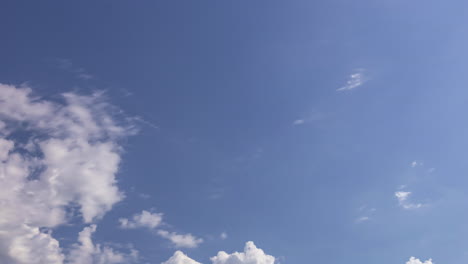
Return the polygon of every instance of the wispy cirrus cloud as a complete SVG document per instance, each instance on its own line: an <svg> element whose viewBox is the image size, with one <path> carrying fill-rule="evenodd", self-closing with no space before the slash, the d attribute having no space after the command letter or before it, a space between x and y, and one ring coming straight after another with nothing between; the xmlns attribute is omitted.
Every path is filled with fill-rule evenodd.
<svg viewBox="0 0 468 264"><path fill-rule="evenodd" d="M357 69L354 73L350 74L346 83L346 84L335 90L340 92L345 91L349 91L355 89L363 84L368 81L368 77L365 74L365 70L363 69Z"/></svg>
<svg viewBox="0 0 468 264"><path fill-rule="evenodd" d="M86 71L85 69L81 67L77 67L77 66L73 64L71 60L67 59L60 58L55 60L56 61L59 68L63 70L73 74L76 78L83 80L87 80L94 79L94 76Z"/></svg>
<svg viewBox="0 0 468 264"><path fill-rule="evenodd" d="M357 223L362 223L371 220L371 216L375 213L376 209L376 208L369 207L366 205L364 205L359 208L358 209L360 216L355 219L356 224Z"/></svg>

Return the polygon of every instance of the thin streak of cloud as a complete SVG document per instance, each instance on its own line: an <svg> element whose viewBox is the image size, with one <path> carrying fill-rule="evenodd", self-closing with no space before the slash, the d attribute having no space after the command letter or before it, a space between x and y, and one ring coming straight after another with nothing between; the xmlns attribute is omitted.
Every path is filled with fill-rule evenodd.
<svg viewBox="0 0 468 264"><path fill-rule="evenodd" d="M371 220L369 219L371 218L367 216L364 216L360 217L356 219L356 223L361 223L367 221Z"/></svg>
<svg viewBox="0 0 468 264"><path fill-rule="evenodd" d="M325 118L325 114L320 112L316 112L314 111L305 117L298 119L294 120L292 124L294 126L304 125L304 124L313 122L321 120Z"/></svg>
<svg viewBox="0 0 468 264"><path fill-rule="evenodd" d="M364 71L363 69L359 69L350 75L345 85L335 90L340 92L343 91L347 91L352 90L362 85L366 82L368 81L368 79L364 73Z"/></svg>

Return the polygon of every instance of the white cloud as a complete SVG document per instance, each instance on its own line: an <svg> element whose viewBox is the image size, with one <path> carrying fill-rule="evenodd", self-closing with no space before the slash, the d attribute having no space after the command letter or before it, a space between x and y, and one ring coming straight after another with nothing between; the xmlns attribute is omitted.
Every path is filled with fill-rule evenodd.
<svg viewBox="0 0 468 264"><path fill-rule="evenodd" d="M174 232L169 232L165 230L158 230L157 234L164 238L168 239L173 243L175 247L180 248L194 248L196 247L203 242L203 239L199 238L196 237L189 233L190 234L178 234Z"/></svg>
<svg viewBox="0 0 468 264"><path fill-rule="evenodd" d="M376 208L370 207L367 206L367 205L363 205L359 207L358 210L361 215L355 219L355 223L362 223L371 220L371 215L372 217L376 210Z"/></svg>
<svg viewBox="0 0 468 264"><path fill-rule="evenodd" d="M250 241L245 244L244 252L236 252L229 254L223 251L218 252L217 256L211 258L212 264L274 264L275 260L273 256L265 254L263 250L256 247L252 241Z"/></svg>
<svg viewBox="0 0 468 264"><path fill-rule="evenodd" d="M345 91L352 90L364 84L367 80L366 76L364 75L364 71L363 69L359 69L357 70L349 76L349 78L345 85L337 89L337 91Z"/></svg>
<svg viewBox="0 0 468 264"><path fill-rule="evenodd" d="M51 229L68 222L70 218L79 217L87 223L98 220L124 197L116 185L116 175L120 161L121 149L118 142L120 138L134 133L133 129L118 124L115 120L113 108L106 103L102 95L97 93L90 96L83 96L72 93L63 94L61 102L41 99L33 95L31 89L0 84L0 182L0 262L15 263L63 263L64 256L57 240L52 237ZM75 207L79 210L68 210Z"/></svg>
<svg viewBox="0 0 468 264"><path fill-rule="evenodd" d="M311 123L312 122L321 120L325 118L325 114L320 112L314 111L310 113L302 118L296 120L291 123L295 126L303 125L307 123Z"/></svg>
<svg viewBox="0 0 468 264"><path fill-rule="evenodd" d="M162 213L152 213L148 211L144 210L139 214L135 214L130 220L126 218L120 218L119 220L121 228L130 229L145 227L150 229L154 229L162 223L162 219L163 215Z"/></svg>
<svg viewBox="0 0 468 264"><path fill-rule="evenodd" d="M220 235L220 237L223 241L224 240L228 238L228 236L226 232L222 232Z"/></svg>
<svg viewBox="0 0 468 264"><path fill-rule="evenodd" d="M42 232L36 227L31 227L25 224L20 226L8 225L12 229L6 229L6 225L2 225L2 229L0 232L0 262L2 263L41 264L46 263L55 264L63 264L64 256L57 240L52 237L50 233L46 232Z"/></svg>
<svg viewBox="0 0 468 264"><path fill-rule="evenodd" d="M123 218L119 218L120 227L124 229L129 229L142 228L155 229L159 227L162 223L163 213L152 213L148 211L144 210L141 213L133 215L131 219ZM178 234L174 232L169 232L165 230L157 230L156 234L171 241L174 246L178 248L196 248L204 240L196 237L191 234Z"/></svg>
<svg viewBox="0 0 468 264"><path fill-rule="evenodd" d="M370 220L370 217L366 216L363 216L356 219L357 224L358 223L360 223Z"/></svg>
<svg viewBox="0 0 468 264"><path fill-rule="evenodd" d="M403 191L397 191L396 193L395 191L395 196L397 199L401 207L408 210L413 209L421 208L423 205L424 204L418 203L413 203L409 202L408 197L412 194L411 192Z"/></svg>
<svg viewBox="0 0 468 264"><path fill-rule="evenodd" d="M427 260L423 262L421 260L414 257L412 257L405 263L408 264L433 264L432 259Z"/></svg>
<svg viewBox="0 0 468 264"><path fill-rule="evenodd" d="M250 241L245 244L244 252L236 252L229 254L223 251L218 252L217 256L210 258L213 264L275 264L275 257L265 254L263 250L256 247L253 242ZM168 260L161 264L200 264L200 263L190 258L180 251L176 251L172 257ZM426 264L432 264L430 263L423 263Z"/></svg>
<svg viewBox="0 0 468 264"><path fill-rule="evenodd" d="M414 168L418 166L422 166L425 164L423 162L417 161L416 160L411 163L411 167Z"/></svg>
<svg viewBox="0 0 468 264"><path fill-rule="evenodd" d="M182 252L180 251L176 251L172 257L166 261L161 264L202 264L190 258Z"/></svg>
<svg viewBox="0 0 468 264"><path fill-rule="evenodd" d="M112 248L98 244L95 245L92 240L92 235L96 230L96 225L92 225L84 228L79 234L78 243L73 245L69 255L68 256L67 263L72 264L109 264L130 263L134 263L138 258L138 252L134 250L130 250L130 253L126 254L119 252L114 251Z"/></svg>
<svg viewBox="0 0 468 264"><path fill-rule="evenodd" d="M301 119L298 119L294 121L293 124L294 125L301 125L305 123L305 120Z"/></svg>

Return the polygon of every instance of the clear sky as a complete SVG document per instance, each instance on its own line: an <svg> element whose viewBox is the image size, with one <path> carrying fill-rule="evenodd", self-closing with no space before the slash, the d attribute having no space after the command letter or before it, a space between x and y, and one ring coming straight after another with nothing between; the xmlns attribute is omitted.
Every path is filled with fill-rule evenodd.
<svg viewBox="0 0 468 264"><path fill-rule="evenodd" d="M108 1L5 1L0 5L0 161L0 264L111 264L118 263L161 264L307 264L311 263L390 264L451 264L468 262L468 21L466 1L340 0L314 1L304 0Z"/></svg>

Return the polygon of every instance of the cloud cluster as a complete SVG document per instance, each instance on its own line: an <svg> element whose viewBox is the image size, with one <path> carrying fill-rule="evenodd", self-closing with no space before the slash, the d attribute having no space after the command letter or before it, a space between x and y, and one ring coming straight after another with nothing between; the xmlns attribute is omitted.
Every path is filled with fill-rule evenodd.
<svg viewBox="0 0 468 264"><path fill-rule="evenodd" d="M432 259L427 260L423 262L421 260L414 257L412 257L405 263L408 264L433 264Z"/></svg>
<svg viewBox="0 0 468 264"><path fill-rule="evenodd" d="M99 219L124 197L116 185L116 176L120 160L121 149L118 143L121 138L135 132L130 127L119 125L114 116L114 109L104 101L102 94L97 93L89 96L84 96L72 93L66 93L56 100L46 100L34 96L30 88L0 84L0 263L62 263L66 259L58 241L52 237L52 229L66 223L72 218L80 217L84 223L90 223Z"/></svg>
<svg viewBox="0 0 468 264"><path fill-rule="evenodd" d="M250 241L245 244L244 252L236 252L229 254L223 251L218 252L217 256L215 256L210 259L213 264L274 264L275 260L273 256L265 254L263 250L256 247L256 245ZM176 251L172 257L167 261L161 264L201 264L188 257L180 251ZM432 264L430 263L423 263L426 264Z"/></svg>

